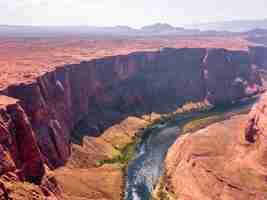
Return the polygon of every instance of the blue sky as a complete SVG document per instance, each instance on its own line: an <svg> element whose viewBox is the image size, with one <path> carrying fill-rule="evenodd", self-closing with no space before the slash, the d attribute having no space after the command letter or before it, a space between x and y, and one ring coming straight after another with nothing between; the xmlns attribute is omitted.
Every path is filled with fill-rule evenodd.
<svg viewBox="0 0 267 200"><path fill-rule="evenodd" d="M126 25L139 28L144 25L160 22L165 22L177 26L185 24L194 24L204 22L209 22L240 19L260 19L267 18L267 0L0 0L0 24L35 25L90 25L103 26Z"/></svg>

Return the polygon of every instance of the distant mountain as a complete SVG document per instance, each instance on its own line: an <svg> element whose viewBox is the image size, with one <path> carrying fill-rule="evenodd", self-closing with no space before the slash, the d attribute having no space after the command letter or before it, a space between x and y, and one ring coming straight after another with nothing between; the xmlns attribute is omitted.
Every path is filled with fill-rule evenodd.
<svg viewBox="0 0 267 200"><path fill-rule="evenodd" d="M139 36L143 37L158 36L231 36L239 34L235 32L247 31L245 33L249 35L253 35L265 33L264 27L267 29L267 20L262 20L260 21L236 21L228 22L212 23L192 26L190 27L175 27L169 24L165 23L158 23L151 25L145 26L140 29L135 29L128 26L101 27L93 26L22 26L0 25L0 36L5 37L54 37L66 35L93 36L112 36L119 37L123 36L128 37L134 37ZM251 30L250 32L247 30Z"/></svg>
<svg viewBox="0 0 267 200"><path fill-rule="evenodd" d="M141 28L141 31L148 32L155 32L170 31L175 31L176 29L176 28L166 23L156 23L156 24L145 26Z"/></svg>
<svg viewBox="0 0 267 200"><path fill-rule="evenodd" d="M267 19L262 19L264 20L242 20L228 21L209 23L204 23L192 25L188 25L184 27L186 28L190 28L199 29L203 31L209 30L224 31L239 32L243 32L248 31L254 29L267 29Z"/></svg>
<svg viewBox="0 0 267 200"><path fill-rule="evenodd" d="M156 24L145 26L140 29L140 32L144 33L142 34L157 35L184 35L199 34L200 31L199 30L187 29L180 27L176 27L169 25L171 24L163 23L156 23Z"/></svg>
<svg viewBox="0 0 267 200"><path fill-rule="evenodd" d="M89 36L87 35L94 36L104 36L108 35L113 36L120 36L125 35L129 36L136 35L138 31L138 30L132 28L127 26L104 27L90 26L20 26L4 25L0 25L0 36L19 37L50 37L66 35L72 35Z"/></svg>
<svg viewBox="0 0 267 200"><path fill-rule="evenodd" d="M128 26L103 27L89 26L18 26L0 25L0 36L19 37L17 36L28 37L54 36L63 35L77 35L88 36L86 35L95 36L154 36L179 35L193 35L200 34L200 30L191 29L187 29L174 27L168 24L157 23L153 25L143 27L140 29L135 29Z"/></svg>

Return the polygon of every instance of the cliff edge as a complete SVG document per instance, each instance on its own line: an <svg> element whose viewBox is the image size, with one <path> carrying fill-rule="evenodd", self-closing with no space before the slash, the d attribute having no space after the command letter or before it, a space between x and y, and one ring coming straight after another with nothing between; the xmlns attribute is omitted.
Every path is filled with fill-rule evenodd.
<svg viewBox="0 0 267 200"><path fill-rule="evenodd" d="M111 176L106 182L111 188L108 194L104 192L97 193L95 188L90 194L86 193L88 187L84 185L74 184L75 190L79 196L81 187L88 198L118 198L122 190L123 176L120 169L115 168L97 167L97 160L110 158L126 144L133 141L136 133L148 123L142 116L149 116L153 113L162 114L170 113L187 102L199 102L207 100L214 104L231 103L261 91L261 82L259 74L253 65L249 52L243 51L231 51L223 49L188 48L179 49L168 48L153 52L140 52L127 55L112 56L60 67L39 77L33 82L26 84L11 85L1 92L0 104L2 104L0 124L1 138L0 145L1 157L3 166L0 178L12 173L13 181L20 184L25 181L38 189L46 197L59 196L61 188L57 188L57 181L49 176L49 170L55 170L56 176L63 186L63 190L69 191L69 187L64 180L74 180L72 173L89 175L81 178L89 177L92 171L97 171L100 177L106 177L107 171L116 174L118 184L114 183ZM8 183L3 183L3 195L6 195ZM84 182L96 183L95 179L86 179ZM59 168L64 166L68 168L58 172ZM111 191L118 190L116 194ZM86 172L80 170L86 168Z"/></svg>

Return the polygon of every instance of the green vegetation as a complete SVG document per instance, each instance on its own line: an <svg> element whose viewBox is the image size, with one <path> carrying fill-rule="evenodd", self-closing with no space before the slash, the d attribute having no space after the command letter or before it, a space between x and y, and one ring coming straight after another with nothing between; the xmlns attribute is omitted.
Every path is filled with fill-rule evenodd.
<svg viewBox="0 0 267 200"><path fill-rule="evenodd" d="M175 195L168 191L167 187L166 186L166 176L164 175L162 176L161 176L159 180L153 195L152 200L173 200L178 198L174 198Z"/></svg>
<svg viewBox="0 0 267 200"><path fill-rule="evenodd" d="M209 117L205 117L193 120L187 123L186 123L182 126L181 133L184 134L189 132L193 132L200 129L205 127L213 123L219 122L220 121L224 119L224 116L207 116Z"/></svg>
<svg viewBox="0 0 267 200"><path fill-rule="evenodd" d="M163 124L167 122L171 122L176 121L176 120L178 116L190 113L197 112L201 112L210 110L213 106L209 103L205 101L203 102L189 102L185 103L182 107L178 107L175 111L167 114L164 114L159 118L151 122L151 126L158 124Z"/></svg>
<svg viewBox="0 0 267 200"><path fill-rule="evenodd" d="M154 120L150 121L149 125L145 127L137 133L135 139L131 143L115 148L120 152L116 154L110 159L97 161L100 166L106 164L119 164L124 172L126 177L128 163L136 157L136 148L141 142L146 140L152 134L162 128L168 126L178 126L181 128L182 134L195 131L199 129L203 128L213 123L224 120L230 117L234 114L242 114L248 112L247 103L249 103L245 101L235 105L222 105L215 108L207 102L194 103L190 102L179 108L174 112L167 114L162 115L158 118ZM154 195L153 200L173 200L175 195L170 192L166 186L164 175L159 181L156 189ZM235 111L233 111L233 106L238 109ZM230 113L226 114L228 110ZM244 109L241 109L243 105Z"/></svg>
<svg viewBox="0 0 267 200"><path fill-rule="evenodd" d="M195 131L203 128L214 123L228 119L234 115L241 114L246 114L248 113L250 109L246 106L244 105L247 105L246 102L240 102L240 103L236 105L222 105L210 110L209 112L204 112L200 115L194 118L189 118L189 120L185 119L180 126L181 126L181 133L184 134L189 132L193 132ZM233 110L233 106L237 107L236 108L236 111ZM230 112L231 109L232 111ZM228 110L229 112L227 113Z"/></svg>
<svg viewBox="0 0 267 200"><path fill-rule="evenodd" d="M190 132L193 132L206 127L214 123L229 119L232 116L238 114L242 114L242 112L238 112L240 113L234 113L232 114L230 113L227 115L219 113L211 113L203 114L203 116L201 117L195 118L197 119L192 119L188 122L184 122L181 126L182 127L181 132L183 134Z"/></svg>
<svg viewBox="0 0 267 200"><path fill-rule="evenodd" d="M190 112L186 112L182 113L183 115L176 114L174 120L170 122L178 122L181 129L181 134L184 134L198 130L214 123L228 119L234 115L239 114L246 114L249 112L249 108L245 105L251 101L252 102L256 100L256 97L248 100L249 101L240 102L236 105L221 105L215 108L209 109L212 108L208 106L200 107L200 109L197 109ZM170 192L166 186L166 178L164 174L159 180L153 194L153 200L169 200L178 199L177 195ZM262 177L257 177L253 174L243 173L242 178L242 182L246 182L247 180L251 180L259 185L261 185L259 182L263 180ZM236 106L236 111L233 111L233 106ZM198 113L195 116L194 113ZM267 189L265 188L264 192Z"/></svg>
<svg viewBox="0 0 267 200"><path fill-rule="evenodd" d="M181 126L181 133L184 134L190 132L192 132L205 127L213 123L224 120L232 116L231 113L229 115L225 115L225 111L232 107L226 106L221 106L214 109L212 105L207 102L198 102L194 103L190 102L179 108L175 111L168 114L161 115L161 117L151 121L149 125L145 127L137 133L135 138L132 142L116 148L117 150L112 159L101 160L97 162L100 166L104 164L119 164L125 167L128 165L128 162L134 159L136 155L136 148L138 144L143 141L152 134L160 129L160 125L164 125L164 127L175 124ZM239 114L246 113L248 109L247 108L238 112Z"/></svg>
<svg viewBox="0 0 267 200"><path fill-rule="evenodd" d="M145 128L136 134L137 135L133 142L130 143L121 148L118 148L119 153L115 154L113 158L104 160L97 161L100 166L104 164L119 164L125 167L128 165L128 162L134 159L136 155L136 148L139 143L143 141L148 137L155 131L159 129L156 125L161 125L169 123L176 121L178 115L182 115L188 113L207 110L210 106L210 105L204 102L200 102L196 103L188 102L190 103L187 103L183 106L177 109L176 111L169 114L162 115L161 117L152 121L151 122L147 127L143 127Z"/></svg>
<svg viewBox="0 0 267 200"><path fill-rule="evenodd" d="M100 166L104 164L120 164L124 167L127 166L129 161L134 159L136 155L136 147L139 142L139 139L135 139L134 142L127 144L126 146L119 150L119 154L110 159L98 161L98 163Z"/></svg>

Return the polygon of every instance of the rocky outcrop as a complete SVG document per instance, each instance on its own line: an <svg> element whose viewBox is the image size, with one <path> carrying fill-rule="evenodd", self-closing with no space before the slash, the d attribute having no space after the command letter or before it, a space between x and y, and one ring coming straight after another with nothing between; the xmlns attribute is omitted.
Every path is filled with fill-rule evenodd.
<svg viewBox="0 0 267 200"><path fill-rule="evenodd" d="M51 193L46 194L42 192L42 182L45 171L42 155L38 146L35 134L28 118L24 111L21 107L18 100L16 99L4 96L0 96L0 161L0 197L6 199L17 199L21 198L18 191L14 191L14 187L20 188L22 189L28 187L22 183L18 183L21 181L26 181L40 186L28 185L41 197L45 198L55 196ZM28 199L25 195L23 199Z"/></svg>
<svg viewBox="0 0 267 200"><path fill-rule="evenodd" d="M19 178L40 185L44 175L44 167L45 163L51 170L66 164L71 155L71 142L83 144L83 136L98 136L106 132L115 125L120 123L132 116L138 117L151 114L152 112L161 113L167 113L173 111L179 106L190 101L196 102L208 100L215 104L232 102L259 91L261 84L259 75L252 66L253 64L247 52L231 51L220 49L189 48L181 49L166 48L156 52L145 52L133 53L128 55L108 57L66 66L58 67L55 71L47 73L30 83L26 84L12 85L0 93L6 98L11 97L15 102L4 106L1 126L3 146L1 153L4 160L3 165L3 175L10 171L18 173ZM97 139L91 138L88 146L101 149L97 143ZM84 151L78 148L74 148L78 154ZM119 143L108 141L106 137L104 143ZM77 161L74 165L85 165ZM12 141L12 145L5 141Z"/></svg>
<svg viewBox="0 0 267 200"><path fill-rule="evenodd" d="M266 120L267 92L262 97L259 103L254 106L249 115L244 115L236 116L228 120L217 123L194 133L185 135L178 139L169 151L165 162L166 170L166 184L167 190L177 198L182 199L207 200L218 199L228 200L232 199L239 200L248 199L253 200L266 199L267 195L266 187L267 189L266 175L267 171L266 158Z"/></svg>
<svg viewBox="0 0 267 200"><path fill-rule="evenodd" d="M9 164L6 166L1 166L2 171L1 174L18 169L17 173L22 180L26 180L33 183L40 184L41 178L44 174L44 167L42 158L41 153L38 147L35 135L33 131L30 123L25 113L16 100L8 97L1 96L0 101L5 101L6 105L1 106L1 146L1 150L3 157L3 159L7 159L7 162L0 162L4 165Z"/></svg>
<svg viewBox="0 0 267 200"><path fill-rule="evenodd" d="M249 115L249 120L245 133L245 137L248 142L253 146L254 146L257 152L256 158L257 158L259 164L265 168L267 168L267 129L266 131L267 125L267 93L265 93L262 97L260 102L254 106Z"/></svg>

